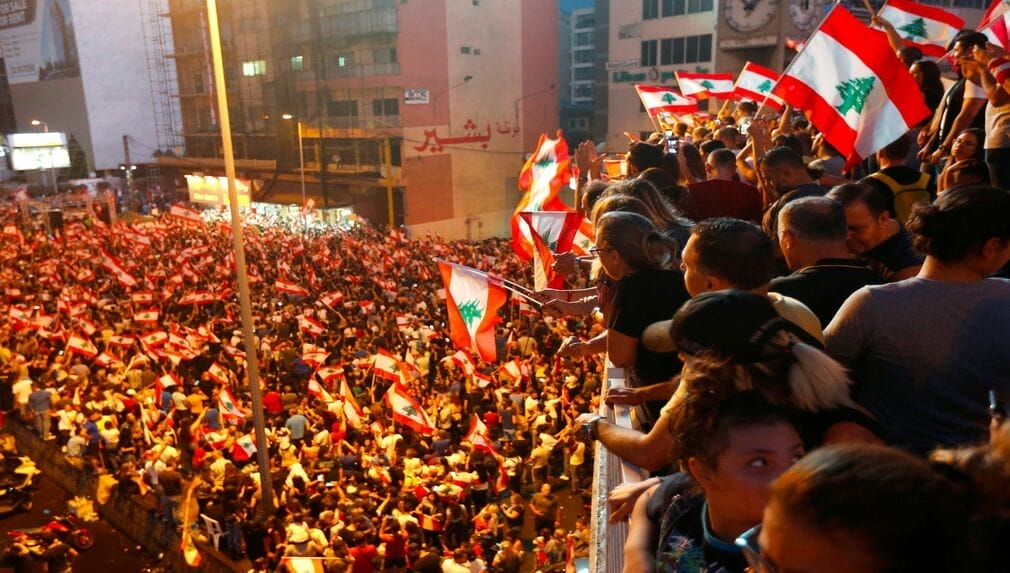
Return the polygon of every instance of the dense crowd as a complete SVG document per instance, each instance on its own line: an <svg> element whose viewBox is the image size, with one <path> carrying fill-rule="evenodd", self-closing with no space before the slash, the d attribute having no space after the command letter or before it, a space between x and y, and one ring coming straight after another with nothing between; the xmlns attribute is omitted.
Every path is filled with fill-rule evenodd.
<svg viewBox="0 0 1010 573"><path fill-rule="evenodd" d="M1003 156L1010 119L1009 59L976 34L963 34L955 45L959 77L947 89L933 85L932 64L902 49L936 115L853 169L805 119L786 108L779 118L757 117L754 103L629 144L622 180L608 180L592 141L576 148L578 209L591 220L596 244L585 257L557 252L553 268L573 289L536 292L543 313L531 316L525 304L510 305L496 327L498 361L488 364L449 346L438 258L528 284L532 270L501 240L451 243L368 227L294 229L249 213L244 226L257 339L245 342L239 329L229 227L176 209L150 223L109 227L96 220L70 223L55 235L5 226L2 259L8 321L0 339L5 406L65 443L68 460L118 477L119 490L146 500L153 518L176 521L180 505L198 503L200 512L225 526L224 549L250 558L256 571L284 568L284 557L323 558L327 571L519 571L524 562L561 569L589 551L586 520L562 529L555 487L587 488L588 439L659 476L611 492L613 519L632 519L624 557L630 571L761 571L1003 571L1010 453L1003 400L1010 392L1010 283L1005 278L1010 257L1010 195ZM636 428L619 427L598 414L605 358L626 371L627 387L606 390L603 401L635 406ZM252 441L245 353L258 355L269 444ZM274 494L272 518L260 520L255 448L267 448ZM390 409L393 394L425 411L405 421Z"/></svg>

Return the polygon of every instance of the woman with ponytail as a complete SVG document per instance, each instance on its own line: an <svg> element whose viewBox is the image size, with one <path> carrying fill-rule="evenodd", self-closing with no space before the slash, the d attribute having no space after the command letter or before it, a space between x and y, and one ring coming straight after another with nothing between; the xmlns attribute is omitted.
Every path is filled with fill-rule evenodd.
<svg viewBox="0 0 1010 573"><path fill-rule="evenodd" d="M938 446L956 446L977 443L989 431L988 394L992 390L1005 399L1010 393L1010 280L989 278L1010 260L1010 191L993 187L971 186L946 191L931 205L916 205L907 225L917 250L927 256L917 276L897 283L862 288L849 296L825 331L826 347L831 355L854 370L854 377L860 382L855 398L881 422L887 442L921 455Z"/></svg>
<svg viewBox="0 0 1010 573"><path fill-rule="evenodd" d="M933 452L930 463L900 450L878 446L834 446L815 451L788 470L773 484L761 526L746 533L739 541L754 571L803 571L807 573L916 573L1005 572L1010 565L1007 552L1010 510L1010 427L1005 425L988 446Z"/></svg>
<svg viewBox="0 0 1010 573"><path fill-rule="evenodd" d="M639 338L648 325L671 314L689 299L681 273L677 268L677 243L657 230L654 224L644 216L632 212L611 211L599 215L596 221L596 247L592 250L606 275L616 283L611 308L607 318L608 331L589 342L572 342L566 345L565 354L579 356L606 351L611 362L617 367L626 368L629 385L640 387L669 381L681 368L675 352L654 352L639 346ZM662 404L656 403L646 408L654 421Z"/></svg>

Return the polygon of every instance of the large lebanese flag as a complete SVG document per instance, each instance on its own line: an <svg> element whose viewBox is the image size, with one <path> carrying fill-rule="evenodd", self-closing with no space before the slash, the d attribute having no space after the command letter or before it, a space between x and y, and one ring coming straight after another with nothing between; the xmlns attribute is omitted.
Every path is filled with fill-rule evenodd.
<svg viewBox="0 0 1010 573"><path fill-rule="evenodd" d="M735 91L735 81L731 73L691 73L676 71L675 75L683 95L705 99L710 96L723 96L732 95Z"/></svg>
<svg viewBox="0 0 1010 573"><path fill-rule="evenodd" d="M657 86L633 85L648 114L653 117L665 112L677 115L696 112L698 108L697 100L677 93L672 86Z"/></svg>
<svg viewBox="0 0 1010 573"><path fill-rule="evenodd" d="M385 395L385 401L392 411L394 421L403 424L421 434L428 435L432 434L434 429L427 415L421 406L400 383L394 383Z"/></svg>
<svg viewBox="0 0 1010 573"><path fill-rule="evenodd" d="M1005 49L1010 49L1010 1L1006 0L997 0L990 8L980 24L978 29L987 37L990 42Z"/></svg>
<svg viewBox="0 0 1010 573"><path fill-rule="evenodd" d="M401 378L398 358L385 349L379 348L377 352L373 357L373 370L374 374L391 381L398 382Z"/></svg>
<svg viewBox="0 0 1010 573"><path fill-rule="evenodd" d="M549 138L546 133L541 134L537 147L523 166L518 179L518 188L525 192L514 212L511 222L511 233L513 250L524 260L532 260L534 247L530 228L520 215L524 211L562 211L568 209L557 196L562 187L568 184L571 176L569 167L571 159L566 141L562 138L562 133L559 129L555 139Z"/></svg>
<svg viewBox="0 0 1010 573"><path fill-rule="evenodd" d="M554 272L555 253L567 253L573 249L573 244L583 218L581 214L571 211L548 211L528 212L520 213L532 230L535 248L534 253L534 288L539 291L548 288L564 288L564 277Z"/></svg>
<svg viewBox="0 0 1010 573"><path fill-rule="evenodd" d="M506 292L497 279L471 268L439 261L439 267L445 287L450 329L450 337L456 348L475 352L482 359L489 362L496 361L496 349L494 333L494 326L497 321L497 312L505 303L507 299Z"/></svg>
<svg viewBox="0 0 1010 573"><path fill-rule="evenodd" d="M935 57L943 57L947 51L946 47L965 24L964 20L956 15L936 7L905 0L887 0L884 6L878 11L878 15L891 23L906 45L918 47L924 54Z"/></svg>
<svg viewBox="0 0 1010 573"><path fill-rule="evenodd" d="M925 104L922 93L907 69L898 59L883 33L870 30L845 9L836 5L790 66L773 92L795 108L808 112L810 119L830 144L847 157L847 167L851 167L897 139L931 113Z"/></svg>
<svg viewBox="0 0 1010 573"><path fill-rule="evenodd" d="M779 79L779 74L770 69L748 61L742 69L736 80L735 87L735 94L737 98L752 100L778 110L784 109L784 105L781 99L772 94L772 90Z"/></svg>

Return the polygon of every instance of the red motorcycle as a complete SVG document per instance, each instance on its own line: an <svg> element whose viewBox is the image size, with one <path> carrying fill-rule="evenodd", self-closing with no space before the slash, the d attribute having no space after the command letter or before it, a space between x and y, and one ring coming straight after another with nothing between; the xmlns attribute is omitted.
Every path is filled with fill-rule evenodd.
<svg viewBox="0 0 1010 573"><path fill-rule="evenodd" d="M76 517L70 514L55 517L47 524L41 527L25 529L16 529L8 531L9 536L24 543L28 541L40 542L43 537L54 536L78 550L85 550L91 548L95 542L93 534L86 528L79 525Z"/></svg>

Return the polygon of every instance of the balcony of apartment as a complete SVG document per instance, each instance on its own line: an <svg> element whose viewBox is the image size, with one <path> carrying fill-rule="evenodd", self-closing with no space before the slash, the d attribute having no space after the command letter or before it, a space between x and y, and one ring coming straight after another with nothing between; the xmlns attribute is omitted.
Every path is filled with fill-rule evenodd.
<svg viewBox="0 0 1010 573"><path fill-rule="evenodd" d="M349 41L375 35L394 35L398 33L397 13L395 8L384 8L384 9L356 12L345 14L322 16L317 22L299 21L292 23L289 29L289 40L295 43L310 42L314 40L314 27L318 25L321 40L325 42L338 41Z"/></svg>
<svg viewBox="0 0 1010 573"><path fill-rule="evenodd" d="M400 75L400 66L398 62L386 62L382 63L352 64L343 66L335 65L328 66L326 70L326 76L328 80L336 79L370 77L375 76ZM315 81L315 71L311 69L304 69L297 72L295 78L297 82L311 82Z"/></svg>

